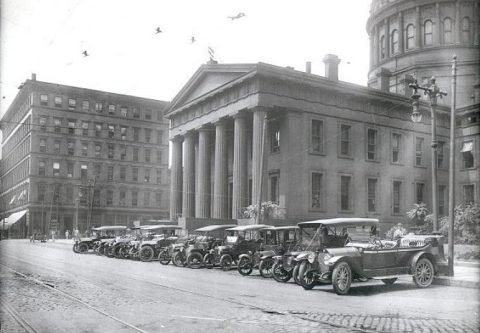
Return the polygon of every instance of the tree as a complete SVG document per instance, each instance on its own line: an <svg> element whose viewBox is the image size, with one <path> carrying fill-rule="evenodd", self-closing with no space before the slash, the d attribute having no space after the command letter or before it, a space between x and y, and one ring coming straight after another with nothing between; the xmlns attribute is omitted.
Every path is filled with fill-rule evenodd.
<svg viewBox="0 0 480 333"><path fill-rule="evenodd" d="M265 202L262 202L261 207L260 213L263 221L264 220L271 218L281 218L283 217L283 213L280 208L276 203L269 201ZM251 219L256 219L257 217L258 209L258 205L251 205L246 208L244 215Z"/></svg>

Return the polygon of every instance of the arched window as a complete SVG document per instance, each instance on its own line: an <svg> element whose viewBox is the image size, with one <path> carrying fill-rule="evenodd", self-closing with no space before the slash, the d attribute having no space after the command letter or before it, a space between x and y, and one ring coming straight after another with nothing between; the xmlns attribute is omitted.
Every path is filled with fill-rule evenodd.
<svg viewBox="0 0 480 333"><path fill-rule="evenodd" d="M452 43L452 19L447 17L443 21L443 41L445 44Z"/></svg>
<svg viewBox="0 0 480 333"><path fill-rule="evenodd" d="M414 46L414 28L413 24L409 24L406 28L406 49L412 49Z"/></svg>
<svg viewBox="0 0 480 333"><path fill-rule="evenodd" d="M398 32L397 30L393 30L391 34L391 54L395 54L398 53Z"/></svg>
<svg viewBox="0 0 480 333"><path fill-rule="evenodd" d="M424 45L432 45L433 43L433 25L431 20L428 20L424 22Z"/></svg>
<svg viewBox="0 0 480 333"><path fill-rule="evenodd" d="M464 17L462 20L462 24L461 28L462 34L462 42L465 43L469 43L470 41L470 21L468 17Z"/></svg>
<svg viewBox="0 0 480 333"><path fill-rule="evenodd" d="M381 36L380 41L380 53L381 59L384 59L386 56L385 39L385 36Z"/></svg>

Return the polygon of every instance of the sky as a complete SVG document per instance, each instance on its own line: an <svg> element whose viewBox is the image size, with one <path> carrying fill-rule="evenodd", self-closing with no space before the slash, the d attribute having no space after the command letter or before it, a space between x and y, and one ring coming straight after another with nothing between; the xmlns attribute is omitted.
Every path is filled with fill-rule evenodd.
<svg viewBox="0 0 480 333"><path fill-rule="evenodd" d="M369 54L369 42L365 27L371 0L208 0L23 0L1 0L0 96L0 116L7 110L18 91L17 87L33 73L37 73L37 80L167 101L171 101L197 69L209 60L208 47L213 48L218 63L252 63L263 62L280 66L290 66L303 71L307 61L312 61L312 74L324 75L323 57L330 52L341 57L339 80L366 85ZM246 16L232 21L228 16L234 16L241 11ZM163 33L154 33L159 26ZM85 49L89 57L81 55ZM192 35L197 42L191 43Z"/></svg>

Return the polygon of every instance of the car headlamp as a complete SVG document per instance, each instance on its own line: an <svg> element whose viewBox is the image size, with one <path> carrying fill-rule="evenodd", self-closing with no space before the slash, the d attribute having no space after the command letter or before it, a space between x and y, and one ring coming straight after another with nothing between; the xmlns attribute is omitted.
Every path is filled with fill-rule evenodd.
<svg viewBox="0 0 480 333"><path fill-rule="evenodd" d="M313 253L308 254L307 260L309 260L307 261L313 264L315 260L315 253L311 252Z"/></svg>
<svg viewBox="0 0 480 333"><path fill-rule="evenodd" d="M332 254L326 253L323 258L323 261L326 262L329 260L334 256L330 255Z"/></svg>

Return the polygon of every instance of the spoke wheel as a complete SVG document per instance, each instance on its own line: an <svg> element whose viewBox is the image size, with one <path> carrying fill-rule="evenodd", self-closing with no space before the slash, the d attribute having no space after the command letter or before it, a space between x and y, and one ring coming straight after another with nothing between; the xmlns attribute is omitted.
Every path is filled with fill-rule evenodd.
<svg viewBox="0 0 480 333"><path fill-rule="evenodd" d="M244 276L250 275L253 269L249 258L247 257L243 257L239 260L237 269L240 274ZM223 270L223 265L222 268Z"/></svg>
<svg viewBox="0 0 480 333"><path fill-rule="evenodd" d="M74 253L79 253L78 248L78 244L74 244L72 249Z"/></svg>
<svg viewBox="0 0 480 333"><path fill-rule="evenodd" d="M227 271L231 269L233 262L233 260L231 256L227 254L225 255L223 255L220 260L220 266L222 270Z"/></svg>
<svg viewBox="0 0 480 333"><path fill-rule="evenodd" d="M315 283L312 272L312 265L307 261L303 261L300 265L298 273L300 283L302 287L306 290L310 290L314 287Z"/></svg>
<svg viewBox="0 0 480 333"><path fill-rule="evenodd" d="M119 252L120 252L120 256L122 259L126 259L129 258L129 248L126 246L125 246L121 248Z"/></svg>
<svg viewBox="0 0 480 333"><path fill-rule="evenodd" d="M191 253L187 258L187 264L189 268L196 269L201 268L201 267L203 263L203 257L200 253L196 252L195 253Z"/></svg>
<svg viewBox="0 0 480 333"><path fill-rule="evenodd" d="M152 247L150 246L143 246L140 251L140 260L144 262L149 262L153 259L154 255L154 251Z"/></svg>
<svg viewBox="0 0 480 333"><path fill-rule="evenodd" d="M299 278L299 271L300 265L297 263L294 268L293 271L292 275L293 275L294 280L297 285L301 285Z"/></svg>
<svg viewBox="0 0 480 333"><path fill-rule="evenodd" d="M430 286L433 281L435 272L434 271L434 267L432 263L429 259L425 258L420 258L417 262L414 269L413 276L413 281L418 287L423 288Z"/></svg>
<svg viewBox="0 0 480 333"><path fill-rule="evenodd" d="M381 280L384 284L389 285L390 285L394 284L397 279L398 278L392 278L390 279L383 279Z"/></svg>
<svg viewBox="0 0 480 333"><path fill-rule="evenodd" d="M336 293L340 295L345 295L349 291L352 280L352 274L350 266L347 262L343 261L338 263L333 270L332 276L332 280L333 288Z"/></svg>
<svg viewBox="0 0 480 333"><path fill-rule="evenodd" d="M291 279L292 275L291 271L286 271L283 267L283 265L279 263L275 263L272 268L272 275L275 281L283 283L287 282Z"/></svg>
<svg viewBox="0 0 480 333"><path fill-rule="evenodd" d="M213 258L212 254L208 253L204 256L204 258L203 259L205 267L208 269L212 269L214 267Z"/></svg>
<svg viewBox="0 0 480 333"><path fill-rule="evenodd" d="M273 258L269 257L261 261L259 265L259 271L261 276L265 278L271 278L273 275L273 266L274 262Z"/></svg>
<svg viewBox="0 0 480 333"><path fill-rule="evenodd" d="M173 264L178 267L184 267L186 262L184 254L180 251L179 251L175 253L172 260Z"/></svg>
<svg viewBox="0 0 480 333"><path fill-rule="evenodd" d="M159 254L158 259L160 263L160 264L164 265L168 265L170 263L171 259L169 255L168 250L162 250Z"/></svg>
<svg viewBox="0 0 480 333"><path fill-rule="evenodd" d="M78 249L78 253L87 253L88 251L88 245L85 243L79 243L77 249Z"/></svg>
<svg viewBox="0 0 480 333"><path fill-rule="evenodd" d="M108 246L104 251L105 255L110 258L113 258L114 256L114 251L112 250L114 250L112 246Z"/></svg>

